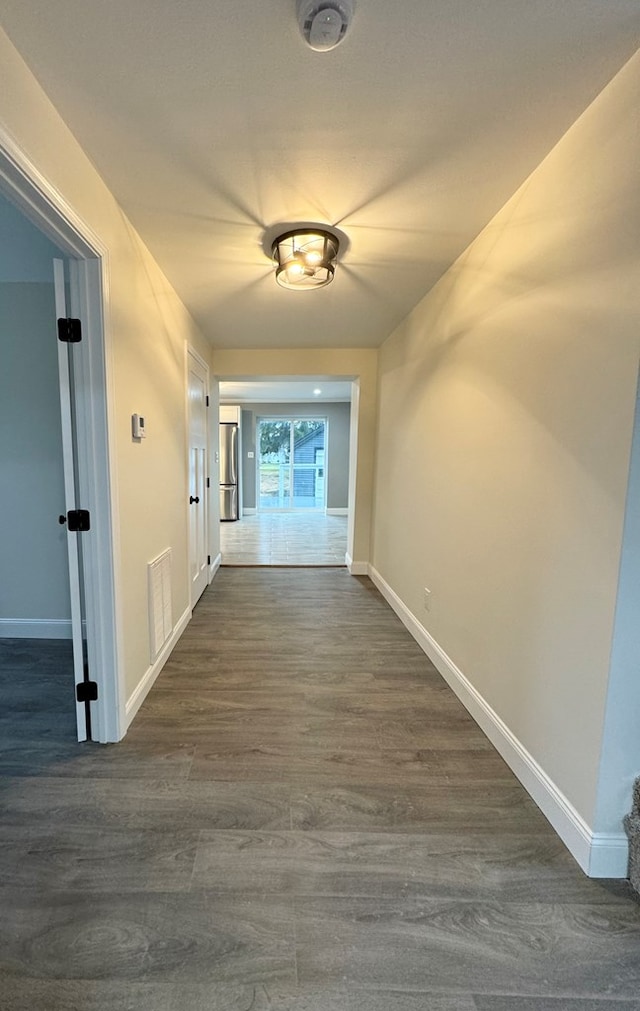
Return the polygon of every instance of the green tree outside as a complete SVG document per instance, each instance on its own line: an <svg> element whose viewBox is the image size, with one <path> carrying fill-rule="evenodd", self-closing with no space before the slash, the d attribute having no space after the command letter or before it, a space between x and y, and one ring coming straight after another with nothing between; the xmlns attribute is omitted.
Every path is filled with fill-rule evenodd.
<svg viewBox="0 0 640 1011"><path fill-rule="evenodd" d="M285 461L289 458L292 421L279 420L260 423L260 454L262 459L271 455L280 458L284 455ZM306 436L323 428L325 422L316 420L301 420L293 422L294 446Z"/></svg>

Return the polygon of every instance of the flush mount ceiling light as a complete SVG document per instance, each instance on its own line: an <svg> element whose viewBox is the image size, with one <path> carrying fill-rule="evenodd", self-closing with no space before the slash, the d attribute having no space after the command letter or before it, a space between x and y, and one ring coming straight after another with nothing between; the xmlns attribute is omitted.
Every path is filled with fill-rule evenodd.
<svg viewBox="0 0 640 1011"><path fill-rule="evenodd" d="M337 236L323 227L306 226L295 229L291 229L278 236L273 242L271 253L276 266L276 279L279 285L291 290L308 290L325 286L333 280L340 242Z"/></svg>

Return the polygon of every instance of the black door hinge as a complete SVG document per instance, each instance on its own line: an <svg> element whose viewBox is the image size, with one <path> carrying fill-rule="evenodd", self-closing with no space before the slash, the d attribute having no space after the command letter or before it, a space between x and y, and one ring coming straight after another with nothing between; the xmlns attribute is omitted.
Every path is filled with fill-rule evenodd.
<svg viewBox="0 0 640 1011"><path fill-rule="evenodd" d="M79 509L75 510L72 510L67 513L67 527L70 532L85 532L90 530L90 514L88 510Z"/></svg>
<svg viewBox="0 0 640 1011"><path fill-rule="evenodd" d="M206 395L205 399L206 405L206 407L209 407L210 405L209 395Z"/></svg>
<svg viewBox="0 0 640 1011"><path fill-rule="evenodd" d="M206 487L209 488L210 488L210 479L208 476L206 479Z"/></svg>
<svg viewBox="0 0 640 1011"><path fill-rule="evenodd" d="M97 682L89 680L86 680L76 685L76 700L81 703L85 702L96 701L98 697L98 689Z"/></svg>
<svg viewBox="0 0 640 1011"><path fill-rule="evenodd" d="M95 702L98 697L98 681L80 681L76 686L76 698L78 702Z"/></svg>
<svg viewBox="0 0 640 1011"><path fill-rule="evenodd" d="M209 554L207 557L207 564L210 565L211 565L211 557Z"/></svg>
<svg viewBox="0 0 640 1011"><path fill-rule="evenodd" d="M82 333L81 320L73 318L60 318L57 320L58 338L61 342L72 343L79 343L82 339Z"/></svg>

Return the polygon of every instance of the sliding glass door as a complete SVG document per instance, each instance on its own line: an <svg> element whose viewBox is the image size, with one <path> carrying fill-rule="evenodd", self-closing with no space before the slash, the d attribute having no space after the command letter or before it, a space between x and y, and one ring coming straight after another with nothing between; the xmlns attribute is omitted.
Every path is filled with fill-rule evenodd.
<svg viewBox="0 0 640 1011"><path fill-rule="evenodd" d="M325 509L325 488L326 422L321 419L281 419L271 418L258 420L259 467L259 493L258 500L260 510L270 510Z"/></svg>

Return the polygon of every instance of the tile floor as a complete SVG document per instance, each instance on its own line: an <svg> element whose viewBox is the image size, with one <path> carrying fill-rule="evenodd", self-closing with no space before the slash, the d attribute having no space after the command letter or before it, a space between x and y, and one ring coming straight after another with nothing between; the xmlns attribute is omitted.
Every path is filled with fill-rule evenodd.
<svg viewBox="0 0 640 1011"><path fill-rule="evenodd" d="M344 566L347 543L347 517L305 512L261 512L233 522L221 522L221 549L223 566Z"/></svg>

